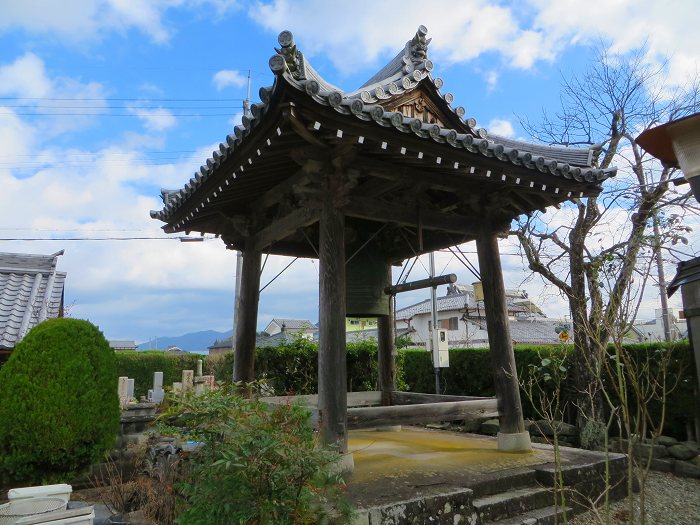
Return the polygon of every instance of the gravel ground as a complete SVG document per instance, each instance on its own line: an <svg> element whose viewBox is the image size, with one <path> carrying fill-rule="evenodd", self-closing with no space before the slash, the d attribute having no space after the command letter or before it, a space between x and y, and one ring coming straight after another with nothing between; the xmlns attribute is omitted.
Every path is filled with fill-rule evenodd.
<svg viewBox="0 0 700 525"><path fill-rule="evenodd" d="M700 479L680 478L668 473L649 471L646 487L646 525L700 525ZM611 521L609 525L629 524L628 517L628 504L626 500L620 500L611 506ZM578 515L568 522L571 525L605 524L604 517L597 518L592 511ZM639 496L635 494L635 507L639 513ZM635 525L641 523L638 513L633 521Z"/></svg>

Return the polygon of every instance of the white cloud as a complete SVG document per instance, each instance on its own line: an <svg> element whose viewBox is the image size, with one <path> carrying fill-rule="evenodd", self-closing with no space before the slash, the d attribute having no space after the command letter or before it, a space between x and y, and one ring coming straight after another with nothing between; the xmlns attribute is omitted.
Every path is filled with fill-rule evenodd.
<svg viewBox="0 0 700 525"><path fill-rule="evenodd" d="M27 53L8 63L0 64L0 94L9 97L17 97L13 104L23 108L16 113L35 112L46 117L42 124L42 134L48 138L71 130L82 129L90 123L93 116L103 111L105 104L102 84L95 82L83 83L72 78L62 76L50 77L46 70L44 62L39 56L33 53ZM74 110L72 106L81 106Z"/></svg>
<svg viewBox="0 0 700 525"><path fill-rule="evenodd" d="M129 111L140 119L143 123L145 128L150 131L156 131L158 132L167 130L173 127L177 124L177 120L170 110L163 108L158 108L148 109L136 107L129 107Z"/></svg>
<svg viewBox="0 0 700 525"><path fill-rule="evenodd" d="M429 37L435 37L430 46L431 58L447 64L471 60L483 53L492 51L500 53L506 63L518 68L530 68L537 60L551 60L554 55L550 42L534 28L520 28L517 15L508 7L493 5L485 0L463 0L457 3L444 0L433 1L430 9L425 9L425 3L418 0L407 0L400 2L375 2L360 0L354 2L352 12L345 16L338 16L338 8L334 3L315 0L300 2L284 0L255 3L248 13L262 27L271 31L292 30L301 41L300 49L310 55L325 53L341 71L351 72L376 62L380 56L396 53L414 34L420 23L429 28Z"/></svg>
<svg viewBox="0 0 700 525"><path fill-rule="evenodd" d="M691 75L697 73L700 54L700 35L697 31L697 21L700 17L700 4L694 0L677 0L670 4L649 0L638 1L620 0L613 2L606 0L591 0L583 3L578 0L561 0L554 2L547 0L530 0L537 13L535 25L551 38L568 44L577 43L593 44L601 37L611 43L611 51L621 53L632 50L646 43L649 51L649 61L668 59L669 72L668 81L673 84L682 84Z"/></svg>
<svg viewBox="0 0 700 525"><path fill-rule="evenodd" d="M245 86L247 82L247 78L238 71L234 70L221 70L214 74L212 80L217 90L220 91L227 87L241 87Z"/></svg>
<svg viewBox="0 0 700 525"><path fill-rule="evenodd" d="M502 136L503 137L512 138L516 135L512 124L509 120L505 119L492 119L488 124L486 128L488 132L493 134Z"/></svg>
<svg viewBox="0 0 700 525"><path fill-rule="evenodd" d="M36 55L32 53L28 53L18 58L12 63L0 65L0 94L18 96L29 98L36 98L47 97L53 90L53 82L47 77L43 61Z"/></svg>
<svg viewBox="0 0 700 525"><path fill-rule="evenodd" d="M164 24L163 17L168 10L177 9L213 8L219 15L236 8L238 2L234 0L65 0L53 2L43 0L3 1L0 19L0 31L17 28L41 35L53 35L67 42L82 42L101 37L105 31L125 31L134 28L149 36L156 43L166 42L170 38L172 30Z"/></svg>

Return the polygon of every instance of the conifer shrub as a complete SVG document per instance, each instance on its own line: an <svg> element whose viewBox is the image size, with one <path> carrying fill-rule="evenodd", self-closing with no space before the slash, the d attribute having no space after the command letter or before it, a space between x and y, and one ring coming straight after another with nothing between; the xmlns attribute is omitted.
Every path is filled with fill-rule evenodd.
<svg viewBox="0 0 700 525"><path fill-rule="evenodd" d="M6 365L0 369L0 478L0 484L38 483L69 479L102 457L113 446L118 429L120 414L114 353L99 329L88 321L62 318L48 320L33 328L16 347Z"/></svg>

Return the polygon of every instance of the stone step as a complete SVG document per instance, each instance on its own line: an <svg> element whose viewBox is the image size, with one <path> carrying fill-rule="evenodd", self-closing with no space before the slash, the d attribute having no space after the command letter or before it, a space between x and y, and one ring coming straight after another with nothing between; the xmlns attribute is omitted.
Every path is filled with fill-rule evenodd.
<svg viewBox="0 0 700 525"><path fill-rule="evenodd" d="M504 519L499 521L493 522L493 525L552 525L563 522L563 509L560 507L549 506L530 511L517 516ZM573 516L573 509L567 507L566 512L569 519ZM482 524L487 525L488 522Z"/></svg>
<svg viewBox="0 0 700 525"><path fill-rule="evenodd" d="M537 472L533 469L520 469L511 471L506 475L501 472L495 472L484 476L473 483L467 484L468 488L472 489L475 498L479 498L509 491L514 489L526 487L531 487L539 485L537 481Z"/></svg>
<svg viewBox="0 0 700 525"><path fill-rule="evenodd" d="M523 487L525 488L514 489L476 499L472 502L479 518L479 523L486 523L519 515L546 506L552 502L552 495L549 489L541 487Z"/></svg>

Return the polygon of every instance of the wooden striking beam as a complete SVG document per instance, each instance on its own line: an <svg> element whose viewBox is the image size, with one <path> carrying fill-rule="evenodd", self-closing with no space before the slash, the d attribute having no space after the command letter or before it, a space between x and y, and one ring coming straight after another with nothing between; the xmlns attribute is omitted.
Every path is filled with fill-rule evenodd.
<svg viewBox="0 0 700 525"><path fill-rule="evenodd" d="M343 208L347 216L376 221L393 223L407 226L416 227L418 223L417 213L403 206L386 203L382 201L365 198L361 198L356 196ZM469 217L459 216L447 216L443 214L425 211L421 211L421 224L424 229L431 230L436 230L467 235L476 235L478 231L475 223Z"/></svg>
<svg viewBox="0 0 700 525"><path fill-rule="evenodd" d="M347 408L347 424L349 429L374 427L379 426L404 425L444 421L471 419L475 417L495 413L497 406L496 398L485 398L465 401L442 402L408 405L401 405L374 407ZM321 420L323 420L323 413L320 414Z"/></svg>
<svg viewBox="0 0 700 525"><path fill-rule="evenodd" d="M250 241L252 249L257 250L262 250L277 241L281 240L297 231L299 229L318 221L320 216L319 209L301 208L293 211L281 218L275 219L273 223L252 235Z"/></svg>
<svg viewBox="0 0 700 525"><path fill-rule="evenodd" d="M458 280L456 274L448 274L440 276L420 280L392 286L388 286L384 288L384 293L387 295L393 295L399 293L420 289L432 287L436 287L441 285L454 283Z"/></svg>

